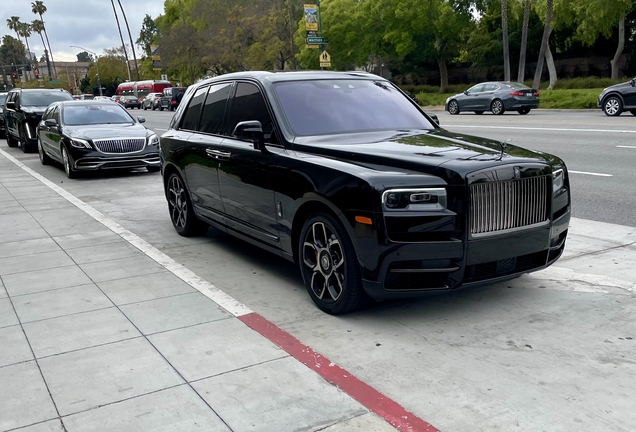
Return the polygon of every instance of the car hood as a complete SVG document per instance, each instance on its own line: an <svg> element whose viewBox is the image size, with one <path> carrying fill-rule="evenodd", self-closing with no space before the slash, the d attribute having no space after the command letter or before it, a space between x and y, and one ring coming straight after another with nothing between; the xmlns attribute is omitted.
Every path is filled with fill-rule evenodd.
<svg viewBox="0 0 636 432"><path fill-rule="evenodd" d="M337 135L296 138L292 149L301 152L330 157L366 165L372 164L381 170L393 167L440 176L449 181L459 181L468 173L482 169L510 164L534 164L553 165L562 163L557 157L547 154L488 139L448 131L441 128L428 131L401 131Z"/></svg>
<svg viewBox="0 0 636 432"><path fill-rule="evenodd" d="M602 93L605 93L612 90L618 90L631 87L631 81L626 82L610 86L604 89Z"/></svg>
<svg viewBox="0 0 636 432"><path fill-rule="evenodd" d="M151 132L141 124L136 123L134 124L121 125L117 124L91 125L71 126L64 126L63 130L64 134L72 138L86 139L90 140L103 139L134 138L145 138Z"/></svg>

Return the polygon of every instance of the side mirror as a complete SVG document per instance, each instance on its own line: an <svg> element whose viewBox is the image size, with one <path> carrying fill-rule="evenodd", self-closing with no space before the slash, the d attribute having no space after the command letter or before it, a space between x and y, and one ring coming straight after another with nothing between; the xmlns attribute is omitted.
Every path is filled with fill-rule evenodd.
<svg viewBox="0 0 636 432"><path fill-rule="evenodd" d="M57 125L58 125L56 120L52 118L45 120L45 125L48 127L57 127Z"/></svg>
<svg viewBox="0 0 636 432"><path fill-rule="evenodd" d="M468 90L466 90L462 93L465 95L468 95L468 93L469 95Z"/></svg>
<svg viewBox="0 0 636 432"><path fill-rule="evenodd" d="M630 82L631 86L634 87L636 86L636 78L633 78Z"/></svg>
<svg viewBox="0 0 636 432"><path fill-rule="evenodd" d="M433 113L427 113L430 118L431 118L439 127L440 123L439 119L437 115Z"/></svg>
<svg viewBox="0 0 636 432"><path fill-rule="evenodd" d="M13 101L7 101L6 104L6 108L9 109L15 109L15 102Z"/></svg>
<svg viewBox="0 0 636 432"><path fill-rule="evenodd" d="M146 118L141 116L138 116L137 118L139 123L144 123L146 122Z"/></svg>
<svg viewBox="0 0 636 432"><path fill-rule="evenodd" d="M247 121L239 122L236 126L232 134L236 138L243 141L248 141L254 143L254 148L265 151L264 139L264 135L260 121L253 120L255 121Z"/></svg>

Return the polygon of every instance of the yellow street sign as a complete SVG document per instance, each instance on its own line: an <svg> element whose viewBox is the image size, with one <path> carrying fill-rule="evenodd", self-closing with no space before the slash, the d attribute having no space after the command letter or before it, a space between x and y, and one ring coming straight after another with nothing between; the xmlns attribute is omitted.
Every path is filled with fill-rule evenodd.
<svg viewBox="0 0 636 432"><path fill-rule="evenodd" d="M319 49L319 45L309 44L305 46L309 49Z"/></svg>
<svg viewBox="0 0 636 432"><path fill-rule="evenodd" d="M320 61L320 67L330 67L331 65L331 58L330 54L326 51L323 51L320 55L319 59Z"/></svg>

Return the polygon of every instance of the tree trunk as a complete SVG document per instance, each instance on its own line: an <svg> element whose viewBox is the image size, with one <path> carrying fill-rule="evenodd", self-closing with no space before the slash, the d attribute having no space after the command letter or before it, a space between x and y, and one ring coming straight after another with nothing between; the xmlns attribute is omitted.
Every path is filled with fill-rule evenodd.
<svg viewBox="0 0 636 432"><path fill-rule="evenodd" d="M141 80L140 79L139 72L136 55L134 47L134 43L131 35L130 28L128 24L126 15L120 0L117 0L124 19L128 34L131 45L132 52L135 65L136 77L137 81Z"/></svg>
<svg viewBox="0 0 636 432"><path fill-rule="evenodd" d="M509 41L508 32L508 11L507 0L502 0L501 3L502 23L503 45L504 72L504 81L509 82L511 77L510 66Z"/></svg>
<svg viewBox="0 0 636 432"><path fill-rule="evenodd" d="M129 81L132 81L132 77L130 65L128 56L120 26L118 17L114 3L114 0L111 0L111 3L115 17L117 25L119 31L120 39L122 43L122 47L126 62L128 77Z"/></svg>
<svg viewBox="0 0 636 432"><path fill-rule="evenodd" d="M546 18L542 40L538 59L537 66L534 77L533 86L534 89L539 90L543 68L544 62L544 57L545 57L550 35L552 28L551 24L552 20L553 10L553 0L547 0L546 9Z"/></svg>
<svg viewBox="0 0 636 432"><path fill-rule="evenodd" d="M620 57L624 49L625 43L625 15L623 14L619 20L619 40L617 49L614 58L610 61L611 67L611 78L615 80L619 78L619 74L618 63Z"/></svg>
<svg viewBox="0 0 636 432"><path fill-rule="evenodd" d="M44 23L42 14L39 14L44 30L45 37L47 42L48 49L52 65L53 65L53 71L55 75L56 79L58 76L57 71L54 60L49 40Z"/></svg>
<svg viewBox="0 0 636 432"><path fill-rule="evenodd" d="M439 59L437 60L440 74L440 93L443 93L448 85L448 73L446 64L445 60L441 60Z"/></svg>
<svg viewBox="0 0 636 432"><path fill-rule="evenodd" d="M47 51L43 36L42 37L42 32L38 32L41 38L42 43L44 48L44 54L47 66L49 81L52 77L51 64L50 64L48 51Z"/></svg>
<svg viewBox="0 0 636 432"><path fill-rule="evenodd" d="M529 21L530 9L530 0L524 0L525 5L524 10L523 23L521 44L519 64L517 81L520 83L523 83L525 79L525 66L526 60L527 42Z"/></svg>
<svg viewBox="0 0 636 432"><path fill-rule="evenodd" d="M553 57L549 46L547 46L545 58L549 73L549 83L548 90L552 90L557 82L557 74L555 65Z"/></svg>
<svg viewBox="0 0 636 432"><path fill-rule="evenodd" d="M28 38L25 33L25 39L27 47L27 63L28 65L32 65L32 61L30 47L28 42ZM27 76L30 80L31 75L33 75L32 73L28 73Z"/></svg>

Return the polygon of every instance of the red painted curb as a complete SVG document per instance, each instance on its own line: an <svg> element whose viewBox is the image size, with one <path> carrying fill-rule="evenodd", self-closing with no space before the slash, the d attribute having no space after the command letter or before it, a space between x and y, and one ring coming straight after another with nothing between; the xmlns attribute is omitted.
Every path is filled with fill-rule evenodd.
<svg viewBox="0 0 636 432"><path fill-rule="evenodd" d="M402 432L440 432L435 427L409 412L396 402L376 390L314 350L257 313L251 313L237 318L268 339L321 376L330 383L337 386L360 403L384 419L395 428Z"/></svg>

